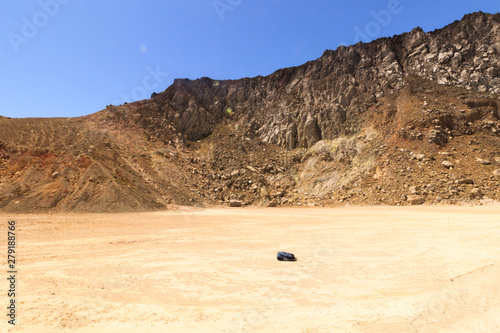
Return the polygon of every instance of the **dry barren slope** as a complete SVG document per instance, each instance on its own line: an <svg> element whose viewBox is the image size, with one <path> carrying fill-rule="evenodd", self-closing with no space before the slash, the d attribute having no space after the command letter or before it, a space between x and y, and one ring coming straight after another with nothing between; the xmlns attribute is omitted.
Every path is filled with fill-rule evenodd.
<svg viewBox="0 0 500 333"><path fill-rule="evenodd" d="M80 210L93 211L120 210L124 207L133 207L149 206L153 208L158 205L153 195L145 195L148 186L132 169L118 146L114 144L107 131L92 128L91 124L85 119L0 119L0 129L2 136L2 198L0 205L11 211L37 211L47 209Z"/></svg>

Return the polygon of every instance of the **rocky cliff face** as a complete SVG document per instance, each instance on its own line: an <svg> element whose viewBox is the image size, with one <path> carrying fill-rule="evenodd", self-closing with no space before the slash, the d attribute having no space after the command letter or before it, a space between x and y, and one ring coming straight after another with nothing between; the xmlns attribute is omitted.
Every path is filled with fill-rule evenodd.
<svg viewBox="0 0 500 333"><path fill-rule="evenodd" d="M258 130L262 140L291 148L310 147L322 139L333 139L339 136L357 133L362 126L363 114L385 94L402 88L408 75L413 75L445 85L456 86L486 94L493 97L500 94L499 60L500 44L500 14L475 13L467 15L461 20L433 32L425 33L419 28L392 38L382 38L368 44L359 43L348 47L340 47L334 51L328 50L318 59L297 67L282 69L266 77L247 78L234 81L217 81L207 78L196 80L177 80L164 92L159 94L145 107L154 111L143 114L143 118L166 118L188 140L196 141L209 135L222 119L230 117L246 120L253 128Z"/></svg>
<svg viewBox="0 0 500 333"><path fill-rule="evenodd" d="M297 67L281 69L269 76L219 81L208 78L195 80L177 79L166 91L153 95L151 99L119 106L109 106L104 110L85 117L68 119L11 119L0 117L0 210L12 212L66 211L121 211L166 209L170 204L195 205L227 204L231 200L239 200L244 204L298 205L377 204L403 205L470 202L485 198L500 200L500 55L500 14L472 13L442 29L426 33L418 28L401 35L326 51L320 58Z"/></svg>

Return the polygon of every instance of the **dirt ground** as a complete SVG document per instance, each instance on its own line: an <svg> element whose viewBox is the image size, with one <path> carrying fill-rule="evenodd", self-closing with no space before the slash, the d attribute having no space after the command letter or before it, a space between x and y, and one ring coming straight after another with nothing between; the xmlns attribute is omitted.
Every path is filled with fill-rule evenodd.
<svg viewBox="0 0 500 333"><path fill-rule="evenodd" d="M8 220L15 219L17 224L18 296L18 323L13 330L5 315L0 325L2 331L25 332L411 332L500 332L500 230L500 206L467 207L420 206L399 208L392 207L327 209L323 208L264 208L178 209L166 212L123 214L0 215L1 227L5 231L0 244L5 250ZM278 262L275 257L278 251L292 252L299 258L298 262ZM0 284L3 306L8 304L6 279Z"/></svg>

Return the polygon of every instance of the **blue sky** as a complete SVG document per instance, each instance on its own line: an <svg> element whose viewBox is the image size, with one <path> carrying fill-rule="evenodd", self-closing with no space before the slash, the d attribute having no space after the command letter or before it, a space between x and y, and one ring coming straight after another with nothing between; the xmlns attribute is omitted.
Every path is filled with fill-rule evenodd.
<svg viewBox="0 0 500 333"><path fill-rule="evenodd" d="M122 0L94 1L72 0L25 0L4 2L0 17L0 115L11 117L62 117L86 115L101 110L109 104L120 104L149 97L151 93L165 90L177 77L194 79L205 76L217 79L233 79L269 74L280 68L298 65L319 58L325 49L335 49L341 44L349 45L361 40L365 41L406 32L417 26L427 31L442 27L474 11L499 12L500 4L497 0L442 1L414 0L351 1L323 0L159 0L143 1Z"/></svg>

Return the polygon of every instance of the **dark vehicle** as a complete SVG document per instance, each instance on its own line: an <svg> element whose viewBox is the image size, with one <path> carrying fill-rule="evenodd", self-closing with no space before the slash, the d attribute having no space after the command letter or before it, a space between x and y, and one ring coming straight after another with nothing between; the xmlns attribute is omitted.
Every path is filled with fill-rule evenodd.
<svg viewBox="0 0 500 333"><path fill-rule="evenodd" d="M294 254L280 251L277 255L277 259L280 261L297 261L297 259L294 255Z"/></svg>

